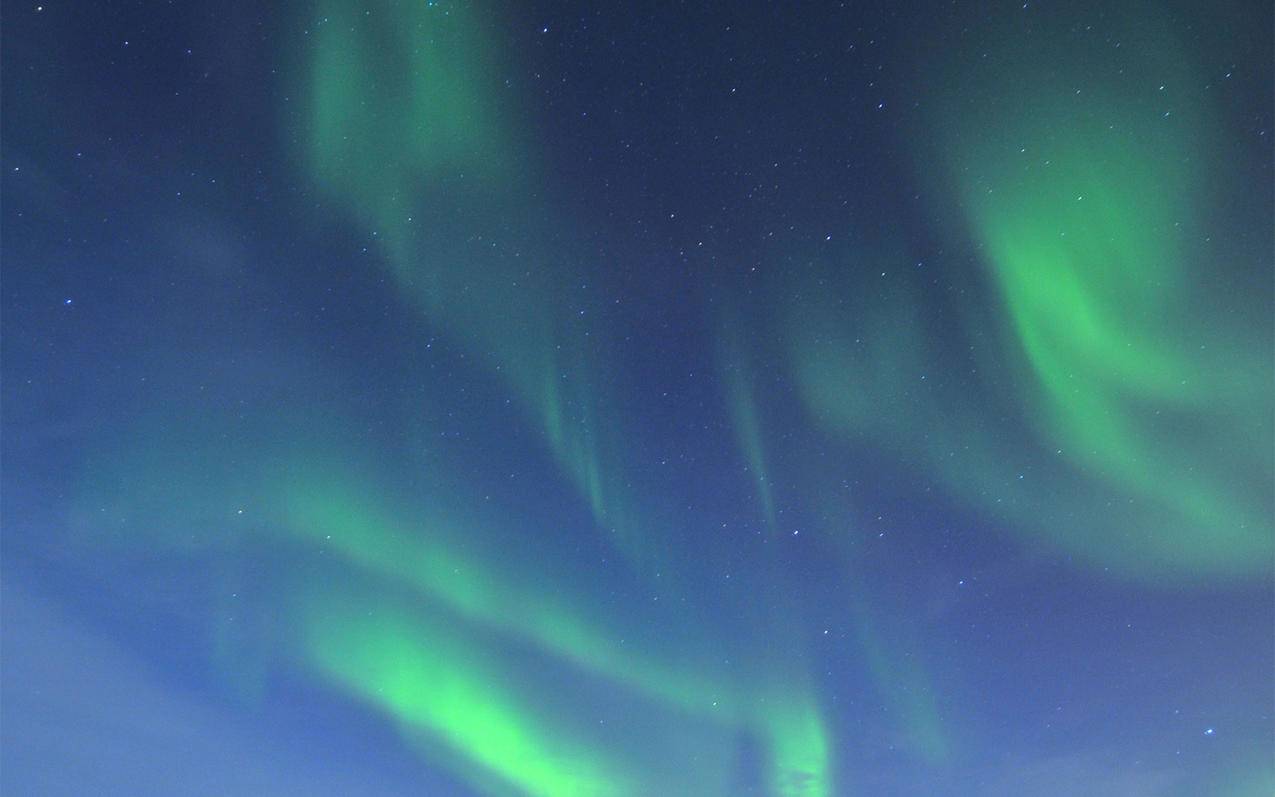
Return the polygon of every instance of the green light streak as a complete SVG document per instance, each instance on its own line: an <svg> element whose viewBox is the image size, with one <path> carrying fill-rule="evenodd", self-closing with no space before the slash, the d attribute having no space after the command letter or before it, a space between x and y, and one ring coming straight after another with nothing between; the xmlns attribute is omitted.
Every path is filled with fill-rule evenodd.
<svg viewBox="0 0 1275 797"><path fill-rule="evenodd" d="M313 666L326 676L411 727L429 731L478 770L467 774L480 787L490 774L530 795L549 797L616 797L638 793L617 764L606 760L564 728L550 726L534 709L501 686L503 678L483 664L492 658L449 632L447 628L417 615L408 616L379 600L372 611L352 612L346 603L326 598L306 611L306 645Z"/></svg>

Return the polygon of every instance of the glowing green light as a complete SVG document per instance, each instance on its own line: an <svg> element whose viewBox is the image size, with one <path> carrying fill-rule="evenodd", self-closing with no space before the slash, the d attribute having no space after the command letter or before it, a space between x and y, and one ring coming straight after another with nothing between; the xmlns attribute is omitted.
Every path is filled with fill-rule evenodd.
<svg viewBox="0 0 1275 797"><path fill-rule="evenodd" d="M433 624L419 616L409 617L380 600L372 611L356 612L342 602L329 599L317 602L307 610L306 638L312 665L341 685L390 714L408 726L430 732L475 770L469 776L480 785L491 774L533 796L619 797L636 793L616 764L608 761L565 729L551 726L531 707L505 689L498 674L488 671L483 663L492 657L471 648L440 624Z"/></svg>

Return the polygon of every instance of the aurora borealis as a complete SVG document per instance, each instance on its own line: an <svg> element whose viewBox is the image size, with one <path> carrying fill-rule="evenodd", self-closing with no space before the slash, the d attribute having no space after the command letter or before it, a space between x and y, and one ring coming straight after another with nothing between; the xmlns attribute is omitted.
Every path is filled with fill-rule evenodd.
<svg viewBox="0 0 1275 797"><path fill-rule="evenodd" d="M3 84L0 791L5 794L330 794L556 797L939 795L1253 795L1275 788L1275 344L1272 20L1270 4L1157 2L669 7L312 0L267 6L40 5L5 11Z"/></svg>

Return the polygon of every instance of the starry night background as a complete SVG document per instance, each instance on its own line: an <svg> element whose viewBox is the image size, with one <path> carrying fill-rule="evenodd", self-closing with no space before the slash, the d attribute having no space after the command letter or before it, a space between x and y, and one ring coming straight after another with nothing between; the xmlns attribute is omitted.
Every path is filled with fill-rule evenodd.
<svg viewBox="0 0 1275 797"><path fill-rule="evenodd" d="M0 792L16 795L802 795L1261 795L1275 793L1275 577L1272 301L1272 10L1269 3L1095 2L486 4L458 2L48 3L3 9L3 558Z"/></svg>

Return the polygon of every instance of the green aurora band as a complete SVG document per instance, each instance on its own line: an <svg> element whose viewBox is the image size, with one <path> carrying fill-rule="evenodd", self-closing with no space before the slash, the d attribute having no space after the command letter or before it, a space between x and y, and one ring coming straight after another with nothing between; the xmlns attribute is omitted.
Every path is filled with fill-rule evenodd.
<svg viewBox="0 0 1275 797"><path fill-rule="evenodd" d="M342 613L325 608L307 613L307 623L325 642L309 649L321 672L365 697L407 725L428 730L444 739L466 766L494 772L534 794L624 795L649 793L657 787L687 793L722 793L726 787L729 743L741 730L756 735L768 748L775 794L794 797L829 794L827 733L818 709L801 698L790 679L779 679L773 690L733 682L726 672L703 678L715 670L706 651L679 650L677 668L651 660L641 650L625 650L601 629L565 606L588 604L583 595L557 606L533 589L515 586L515 574L499 575L494 565L479 566L433 543L422 527L398 527L371 508L340 496L339 487L308 490L288 500L288 527L344 557L375 584L399 584L446 610L448 625L431 630L423 607L403 614L392 629L350 631L367 615L383 616L384 597L371 602L367 612L349 613L350 626L332 629L328 619ZM575 772L522 771L537 738L547 745L559 735L552 730L531 731L546 725L545 711L483 708L480 728L451 701L437 707L431 685L454 678L475 687L466 691L474 706L488 699L469 673L479 662L490 668L505 660L495 646L481 654L442 656L434 649L437 638L451 638L454 646L472 645L494 633L501 641L532 644L558 666L579 669L579 675L604 679L613 694L616 687L666 714L672 723L703 729L691 746L698 752L695 770L681 773L681 785L642 783L641 776L595 778ZM591 761L642 748L626 743L595 750L580 741L571 743L578 759ZM655 745L649 739L640 746L663 757L628 770L651 773L681 755L676 747ZM507 670L480 683L509 684L518 677ZM521 690L523 694L552 694L552 685ZM495 749L484 738L510 739L510 744ZM418 670L427 649L431 671ZM348 645L367 653L345 658ZM721 752L717 764L703 752L716 749ZM604 769L620 772L623 763L614 761ZM500 699L501 704L516 704L515 694ZM381 677L392 679L395 688L387 687ZM552 728L569 721L561 717Z"/></svg>

